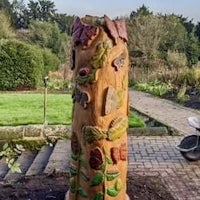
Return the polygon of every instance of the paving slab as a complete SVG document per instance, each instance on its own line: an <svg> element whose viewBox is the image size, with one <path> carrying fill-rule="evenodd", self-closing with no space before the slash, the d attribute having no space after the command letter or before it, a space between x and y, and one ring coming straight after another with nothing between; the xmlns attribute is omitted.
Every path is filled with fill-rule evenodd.
<svg viewBox="0 0 200 200"><path fill-rule="evenodd" d="M199 111L187 108L173 102L153 96L153 95L146 93L133 90L129 90L129 94L130 106L139 112L154 119L159 122L166 125L180 134L186 135L190 134L195 133L195 129L189 126L187 122L187 118L192 116L196 116L200 117L200 113Z"/></svg>

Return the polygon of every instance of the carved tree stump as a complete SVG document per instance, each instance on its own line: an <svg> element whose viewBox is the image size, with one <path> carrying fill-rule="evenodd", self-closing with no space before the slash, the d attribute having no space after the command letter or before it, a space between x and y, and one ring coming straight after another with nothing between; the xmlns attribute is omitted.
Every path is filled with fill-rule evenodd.
<svg viewBox="0 0 200 200"><path fill-rule="evenodd" d="M70 184L69 199L74 200L123 200L127 199L126 194L127 155L128 100L128 66L129 60L127 46L127 35L124 20L118 20L112 21L106 16L101 18L88 16L81 18L76 18L73 25L72 34L73 42L72 57L72 65L74 85L73 98L74 103L73 108L72 136L71 141L71 151Z"/></svg>

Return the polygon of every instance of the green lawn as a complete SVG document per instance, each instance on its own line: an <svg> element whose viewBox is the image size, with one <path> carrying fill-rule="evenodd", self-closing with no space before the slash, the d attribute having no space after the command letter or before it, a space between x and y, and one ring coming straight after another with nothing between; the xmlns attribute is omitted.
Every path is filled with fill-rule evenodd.
<svg viewBox="0 0 200 200"><path fill-rule="evenodd" d="M44 94L34 93L0 93L0 126L11 125L16 125L39 124L43 124L44 120ZM71 124L72 108L72 101L71 94L48 94L47 99L46 120L48 124ZM139 116L131 112L129 115L129 127L143 127L144 123Z"/></svg>
<svg viewBox="0 0 200 200"><path fill-rule="evenodd" d="M43 124L44 118L44 94L16 93L0 93L0 125L13 125L36 124ZM47 98L46 121L50 124L71 124L72 103L72 99L70 94L47 94Z"/></svg>

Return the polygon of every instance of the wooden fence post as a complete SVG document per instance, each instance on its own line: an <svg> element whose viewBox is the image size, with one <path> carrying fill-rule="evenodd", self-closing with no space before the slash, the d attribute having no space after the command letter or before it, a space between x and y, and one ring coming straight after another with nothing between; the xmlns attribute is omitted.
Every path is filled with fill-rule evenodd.
<svg viewBox="0 0 200 200"><path fill-rule="evenodd" d="M81 19L77 17L74 22L72 32L73 45L72 50L72 65L74 85L73 98L73 116L71 146L70 187L67 199L74 200L124 200L128 198L126 194L127 160L127 138L128 116L128 71L129 59L127 47L127 34L124 20L119 19L114 21L105 16L101 18L88 16Z"/></svg>

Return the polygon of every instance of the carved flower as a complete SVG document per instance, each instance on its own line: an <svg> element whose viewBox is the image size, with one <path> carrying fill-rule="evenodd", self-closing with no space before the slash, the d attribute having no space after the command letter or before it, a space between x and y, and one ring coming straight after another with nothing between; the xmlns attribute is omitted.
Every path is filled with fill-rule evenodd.
<svg viewBox="0 0 200 200"><path fill-rule="evenodd" d="M96 148L92 150L91 149L89 163L91 168L96 170L100 169L100 168L103 163L103 156L101 151L100 148L96 147L98 148Z"/></svg>

